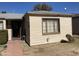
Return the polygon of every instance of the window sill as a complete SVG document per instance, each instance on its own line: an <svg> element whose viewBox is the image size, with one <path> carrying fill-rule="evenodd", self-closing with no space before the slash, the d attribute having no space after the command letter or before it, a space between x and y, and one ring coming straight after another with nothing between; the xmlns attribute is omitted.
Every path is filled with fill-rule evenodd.
<svg viewBox="0 0 79 59"><path fill-rule="evenodd" d="M49 35L60 34L60 32L57 32L53 33L43 33L43 35Z"/></svg>

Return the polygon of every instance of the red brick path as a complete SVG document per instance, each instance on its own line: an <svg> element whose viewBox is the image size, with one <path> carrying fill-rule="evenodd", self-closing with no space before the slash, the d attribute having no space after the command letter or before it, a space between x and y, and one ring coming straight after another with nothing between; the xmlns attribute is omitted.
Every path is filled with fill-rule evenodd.
<svg viewBox="0 0 79 59"><path fill-rule="evenodd" d="M8 41L6 52L6 55L9 56L22 56L23 54L22 48L21 45L21 40L10 40L12 41Z"/></svg>

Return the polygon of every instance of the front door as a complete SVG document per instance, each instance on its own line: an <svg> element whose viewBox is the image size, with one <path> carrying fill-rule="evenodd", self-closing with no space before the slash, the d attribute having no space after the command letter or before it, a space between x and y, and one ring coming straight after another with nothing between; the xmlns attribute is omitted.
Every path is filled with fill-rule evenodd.
<svg viewBox="0 0 79 59"><path fill-rule="evenodd" d="M19 20L16 20L12 21L11 25L12 23L12 36L15 37L20 37L21 33L21 22L23 21Z"/></svg>

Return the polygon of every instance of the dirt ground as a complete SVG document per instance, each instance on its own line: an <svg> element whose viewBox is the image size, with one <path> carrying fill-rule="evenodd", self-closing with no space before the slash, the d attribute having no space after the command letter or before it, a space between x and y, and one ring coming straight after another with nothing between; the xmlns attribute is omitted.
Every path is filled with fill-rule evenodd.
<svg viewBox="0 0 79 59"><path fill-rule="evenodd" d="M75 38L75 42L71 43L49 43L51 44L47 43L49 44L44 44L30 47L29 47L23 40L22 45L24 56L79 56L79 37L77 38Z"/></svg>
<svg viewBox="0 0 79 59"><path fill-rule="evenodd" d="M0 45L0 56L2 56L2 52L6 49L7 45L6 44L4 45Z"/></svg>

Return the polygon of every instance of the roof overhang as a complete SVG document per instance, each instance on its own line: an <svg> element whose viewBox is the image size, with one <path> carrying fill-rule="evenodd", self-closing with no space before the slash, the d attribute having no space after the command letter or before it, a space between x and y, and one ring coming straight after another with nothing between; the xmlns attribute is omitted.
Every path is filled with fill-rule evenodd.
<svg viewBox="0 0 79 59"><path fill-rule="evenodd" d="M35 14L27 13L27 15L32 16L44 16L48 17L50 16L53 17L51 16L58 17L72 17L72 15L62 14Z"/></svg>
<svg viewBox="0 0 79 59"><path fill-rule="evenodd" d="M79 17L79 14L73 14L72 17Z"/></svg>
<svg viewBox="0 0 79 59"><path fill-rule="evenodd" d="M8 13L2 14L1 12L0 17L1 18L3 18L7 20L8 19L18 19L16 20L21 19L22 19L24 15L25 14L20 14L12 13Z"/></svg>

